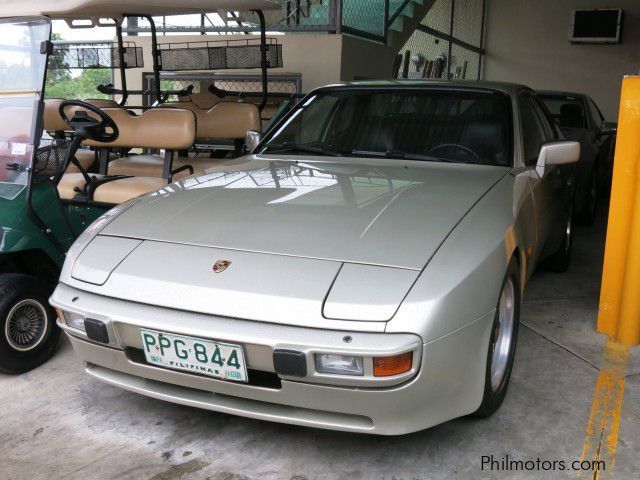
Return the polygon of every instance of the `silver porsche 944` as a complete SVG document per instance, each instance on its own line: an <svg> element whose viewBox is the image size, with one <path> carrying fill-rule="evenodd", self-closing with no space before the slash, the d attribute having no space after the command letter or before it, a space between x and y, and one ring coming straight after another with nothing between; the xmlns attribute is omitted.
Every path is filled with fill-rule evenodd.
<svg viewBox="0 0 640 480"><path fill-rule="evenodd" d="M435 82L358 82L325 87L312 92L258 144L251 154L116 207L88 229L68 253L59 284L50 301L60 310L60 322L89 375L115 386L163 400L247 417L315 427L390 435L414 432L463 415L489 416L505 398L514 359L522 293L536 265L563 272L568 267L571 253L573 168L581 150L578 143L565 141L543 104L530 88L507 84Z"/></svg>

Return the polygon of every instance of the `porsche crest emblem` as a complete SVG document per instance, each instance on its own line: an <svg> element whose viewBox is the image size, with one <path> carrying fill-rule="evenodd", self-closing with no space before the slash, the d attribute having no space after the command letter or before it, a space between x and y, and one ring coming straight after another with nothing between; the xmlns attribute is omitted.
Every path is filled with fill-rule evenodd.
<svg viewBox="0 0 640 480"><path fill-rule="evenodd" d="M224 271L230 266L231 262L227 260L217 260L213 266L213 272L216 273L220 273Z"/></svg>

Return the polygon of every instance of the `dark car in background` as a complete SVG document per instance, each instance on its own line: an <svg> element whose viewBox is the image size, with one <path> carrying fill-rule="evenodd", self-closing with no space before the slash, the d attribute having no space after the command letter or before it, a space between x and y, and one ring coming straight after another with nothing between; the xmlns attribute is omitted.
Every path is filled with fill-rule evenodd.
<svg viewBox="0 0 640 480"><path fill-rule="evenodd" d="M606 120L597 105L591 98L584 94L549 91L538 92L545 105L568 140L573 140L581 142L581 157L576 170L576 188L574 209L576 220L581 224L590 225L594 222L598 203L602 195L608 193L611 183L617 124Z"/></svg>

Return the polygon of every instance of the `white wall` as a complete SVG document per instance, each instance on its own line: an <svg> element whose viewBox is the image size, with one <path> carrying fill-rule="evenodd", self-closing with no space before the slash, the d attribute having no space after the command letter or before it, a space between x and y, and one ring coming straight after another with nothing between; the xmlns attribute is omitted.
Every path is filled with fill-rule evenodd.
<svg viewBox="0 0 640 480"><path fill-rule="evenodd" d="M617 116L622 77L626 74L637 74L640 70L640 0L488 0L485 47L487 51L485 58L484 78L488 80L501 80L523 83L533 88L583 92L592 96L608 119L615 120ZM623 43L619 45L574 45L569 42L570 11L582 8L623 8L626 14L623 36Z"/></svg>

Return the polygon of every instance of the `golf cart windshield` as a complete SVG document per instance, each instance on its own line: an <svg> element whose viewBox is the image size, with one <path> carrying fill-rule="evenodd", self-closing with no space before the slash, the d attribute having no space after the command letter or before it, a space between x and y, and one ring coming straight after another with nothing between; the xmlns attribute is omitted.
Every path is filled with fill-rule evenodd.
<svg viewBox="0 0 640 480"><path fill-rule="evenodd" d="M36 119L42 91L47 59L46 50L42 50L44 42L49 41L50 29L50 19L42 17L30 17L28 18L10 18L0 19L0 197L10 199L14 198L25 188L28 178L28 169L31 164L34 148L38 134L36 126Z"/></svg>

